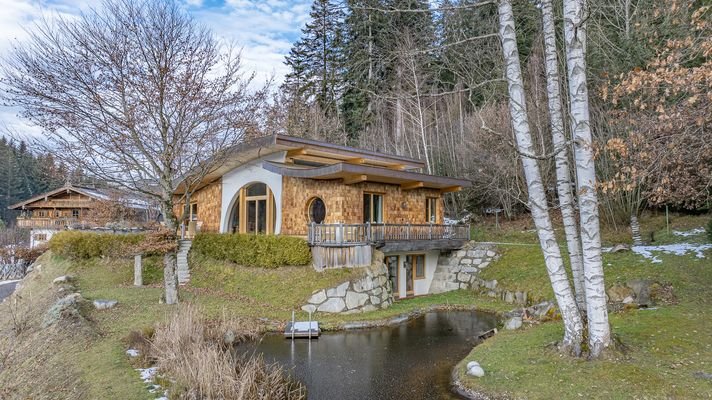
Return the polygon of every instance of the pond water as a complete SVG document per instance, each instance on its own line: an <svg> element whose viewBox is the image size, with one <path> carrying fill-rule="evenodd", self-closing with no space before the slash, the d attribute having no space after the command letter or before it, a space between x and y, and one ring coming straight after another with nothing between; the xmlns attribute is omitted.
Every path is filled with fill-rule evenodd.
<svg viewBox="0 0 712 400"><path fill-rule="evenodd" d="M306 385L309 399L455 399L460 397L451 392L450 377L453 366L467 355L473 346L477 335L496 326L496 317L490 314L468 311L428 312L421 317L396 326L322 334L318 340L299 339L292 341L276 334L265 335L256 345L256 351L263 353L267 362L278 362Z"/></svg>

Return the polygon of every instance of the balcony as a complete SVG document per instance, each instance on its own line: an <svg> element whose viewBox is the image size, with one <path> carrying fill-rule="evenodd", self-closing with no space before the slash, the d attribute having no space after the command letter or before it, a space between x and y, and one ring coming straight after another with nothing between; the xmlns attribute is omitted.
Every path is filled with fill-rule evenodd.
<svg viewBox="0 0 712 400"><path fill-rule="evenodd" d="M24 217L18 217L16 221L18 227L23 228L33 228L56 229L63 229L69 226L81 225L83 223L79 219L73 218L40 218L34 217L30 218Z"/></svg>
<svg viewBox="0 0 712 400"><path fill-rule="evenodd" d="M439 249L443 250L460 248L465 242L470 240L470 225L415 224L317 224L311 223L308 228L308 242L311 246L330 247L343 247L371 245L384 251L412 251L434 249Z"/></svg>

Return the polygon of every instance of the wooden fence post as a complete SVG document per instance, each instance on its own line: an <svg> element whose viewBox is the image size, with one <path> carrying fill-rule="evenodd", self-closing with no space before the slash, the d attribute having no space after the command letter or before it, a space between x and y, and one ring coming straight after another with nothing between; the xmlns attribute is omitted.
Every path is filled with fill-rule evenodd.
<svg viewBox="0 0 712 400"><path fill-rule="evenodd" d="M134 286L142 286L142 255L137 253L134 257Z"/></svg>

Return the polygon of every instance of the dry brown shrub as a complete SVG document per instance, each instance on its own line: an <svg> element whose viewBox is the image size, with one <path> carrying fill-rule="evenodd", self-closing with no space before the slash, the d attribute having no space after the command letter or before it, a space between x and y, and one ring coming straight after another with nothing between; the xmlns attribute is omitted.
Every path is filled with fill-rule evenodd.
<svg viewBox="0 0 712 400"><path fill-rule="evenodd" d="M277 364L268 364L259 356L244 356L235 348L239 343L257 336L257 328L254 324L224 315L218 321L207 321L196 308L189 305L183 305L168 322L158 327L152 340L151 355L161 373L166 375L174 383L171 388L172 398L185 399L302 399L306 398L306 392L303 386L289 377Z"/></svg>

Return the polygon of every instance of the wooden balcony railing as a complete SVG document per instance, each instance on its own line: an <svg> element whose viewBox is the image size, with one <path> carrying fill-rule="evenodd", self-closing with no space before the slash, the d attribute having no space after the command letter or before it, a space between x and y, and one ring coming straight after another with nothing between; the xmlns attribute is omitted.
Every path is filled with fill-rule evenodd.
<svg viewBox="0 0 712 400"><path fill-rule="evenodd" d="M349 246L373 244L391 242L412 241L447 240L470 240L470 225L413 224L319 224L311 223L308 228L308 241L309 245L328 246Z"/></svg>
<svg viewBox="0 0 712 400"><path fill-rule="evenodd" d="M68 226L82 225L84 223L78 219L72 218L64 218L61 217L57 218L17 218L16 222L18 227L25 228L37 228L58 229L62 229Z"/></svg>

